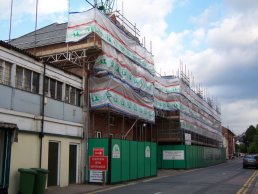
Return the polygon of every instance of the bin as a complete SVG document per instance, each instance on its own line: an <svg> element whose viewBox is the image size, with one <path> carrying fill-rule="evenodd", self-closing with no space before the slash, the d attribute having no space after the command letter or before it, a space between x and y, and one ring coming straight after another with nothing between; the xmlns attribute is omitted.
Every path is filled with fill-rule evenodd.
<svg viewBox="0 0 258 194"><path fill-rule="evenodd" d="M31 169L37 172L35 180L34 189L34 194L42 194L44 193L46 184L47 176L49 172L49 170L40 168L33 168Z"/></svg>
<svg viewBox="0 0 258 194"><path fill-rule="evenodd" d="M19 170L18 168L18 170L20 174L20 179L19 190L19 194L33 194L35 180L37 172L35 170L29 169L20 168Z"/></svg>

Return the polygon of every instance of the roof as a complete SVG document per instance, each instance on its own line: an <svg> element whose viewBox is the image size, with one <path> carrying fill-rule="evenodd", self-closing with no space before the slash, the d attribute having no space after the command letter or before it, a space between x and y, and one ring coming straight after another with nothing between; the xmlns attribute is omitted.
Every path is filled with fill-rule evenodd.
<svg viewBox="0 0 258 194"><path fill-rule="evenodd" d="M27 51L25 50L23 50L14 46L13 46L10 44L0 40L0 46L1 46L7 49L12 50L25 55L31 58L32 58L37 61L40 61L40 59L34 55L33 55Z"/></svg>
<svg viewBox="0 0 258 194"><path fill-rule="evenodd" d="M36 47L38 47L55 44L65 42L66 38L67 23L60 23L62 24L56 23L54 23L39 29L35 31L31 32L27 34L17 38L10 41L10 44L21 49L25 49L34 48L35 46L35 33L36 35Z"/></svg>

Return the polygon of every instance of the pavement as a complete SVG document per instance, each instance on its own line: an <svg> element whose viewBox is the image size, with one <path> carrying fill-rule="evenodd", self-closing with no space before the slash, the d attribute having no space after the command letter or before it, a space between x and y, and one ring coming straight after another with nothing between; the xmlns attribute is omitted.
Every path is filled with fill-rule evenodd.
<svg viewBox="0 0 258 194"><path fill-rule="evenodd" d="M45 194L86 194L95 193L99 192L103 190L108 190L114 188L126 186L132 184L136 184L142 182L151 181L149 180L157 179L173 175L180 174L180 173L190 171L188 170L177 170L171 169L165 170L167 169L163 169L158 171L157 176L137 180L123 183L110 185L94 184L87 183L85 184L74 184L64 187L48 187L45 192Z"/></svg>

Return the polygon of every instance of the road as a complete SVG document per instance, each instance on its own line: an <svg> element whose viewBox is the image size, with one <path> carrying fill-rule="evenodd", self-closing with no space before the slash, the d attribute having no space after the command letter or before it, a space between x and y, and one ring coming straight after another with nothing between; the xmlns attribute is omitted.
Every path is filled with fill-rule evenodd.
<svg viewBox="0 0 258 194"><path fill-rule="evenodd" d="M98 193L107 194L164 194L212 194L214 193L219 194L240 194L244 193L251 194L258 194L258 170L254 169L242 169L242 159L236 159L236 160L210 167L191 170L183 171L166 177L160 178L153 178L151 179L138 181L127 185L114 187L114 188L107 190L98 191Z"/></svg>

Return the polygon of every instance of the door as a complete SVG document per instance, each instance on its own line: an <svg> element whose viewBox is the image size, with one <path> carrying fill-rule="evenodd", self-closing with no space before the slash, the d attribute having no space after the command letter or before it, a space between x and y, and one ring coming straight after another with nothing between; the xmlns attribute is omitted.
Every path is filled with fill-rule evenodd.
<svg viewBox="0 0 258 194"><path fill-rule="evenodd" d="M0 128L0 158L0 174L0 188L8 188L9 182L10 167L11 151L11 145L12 145L11 141L12 135L12 131L8 129L6 130L4 130Z"/></svg>
<svg viewBox="0 0 258 194"><path fill-rule="evenodd" d="M4 153L4 149L5 151L4 146L4 131L0 129L0 187L1 189L2 181L2 175L3 169Z"/></svg>
<svg viewBox="0 0 258 194"><path fill-rule="evenodd" d="M48 159L48 168L49 172L48 179L48 186L57 186L59 183L58 179L59 179L59 146L59 142L49 142Z"/></svg>
<svg viewBox="0 0 258 194"><path fill-rule="evenodd" d="M71 184L76 183L77 171L77 145L70 145L69 148L69 184Z"/></svg>

